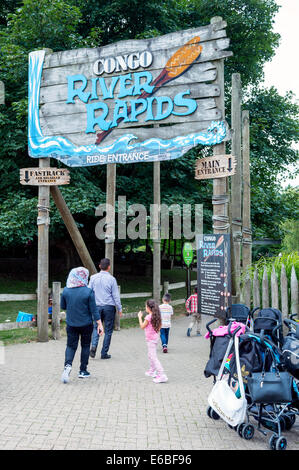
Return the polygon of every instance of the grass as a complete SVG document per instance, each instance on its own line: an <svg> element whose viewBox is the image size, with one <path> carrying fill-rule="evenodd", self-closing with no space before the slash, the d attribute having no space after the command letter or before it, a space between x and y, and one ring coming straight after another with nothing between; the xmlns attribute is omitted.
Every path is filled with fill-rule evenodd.
<svg viewBox="0 0 299 470"><path fill-rule="evenodd" d="M30 313L36 315L37 309L37 301L16 301L0 302L0 323L4 323L7 321L15 322L19 311ZM137 292L152 292L152 277L116 276L122 293ZM16 279L0 278L0 294L19 294L32 293L36 292L36 281L24 281ZM27 342L36 341L37 332L34 328L0 331L0 340L5 344L23 343ZM135 298L131 299L122 299L123 314L144 310L146 298ZM179 269L162 270L161 282L169 281L171 283L182 282L186 280L186 274L185 270ZM121 328L138 327L138 318L128 318L126 319L121 319ZM183 288L170 291L173 300L185 298L186 294L186 288ZM196 272L191 272L191 280L196 279ZM175 313L180 311L181 306L176 306ZM51 337L51 329L49 329L49 337ZM62 334L65 334L64 329L62 326Z"/></svg>

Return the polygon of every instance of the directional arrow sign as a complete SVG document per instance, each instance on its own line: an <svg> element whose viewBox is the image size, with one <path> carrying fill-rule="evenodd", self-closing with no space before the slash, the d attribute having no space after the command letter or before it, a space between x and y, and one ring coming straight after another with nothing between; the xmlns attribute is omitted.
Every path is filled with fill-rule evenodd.
<svg viewBox="0 0 299 470"><path fill-rule="evenodd" d="M48 186L69 184L70 181L69 170L62 168L51 168L53 167L46 168L42 168L36 167L34 168L28 168L20 169L20 183L23 185L32 185L39 186L44 185Z"/></svg>
<svg viewBox="0 0 299 470"><path fill-rule="evenodd" d="M225 177L234 175L236 170L236 158L232 155L214 155L209 157L198 159L196 162L195 175L195 179L211 179Z"/></svg>

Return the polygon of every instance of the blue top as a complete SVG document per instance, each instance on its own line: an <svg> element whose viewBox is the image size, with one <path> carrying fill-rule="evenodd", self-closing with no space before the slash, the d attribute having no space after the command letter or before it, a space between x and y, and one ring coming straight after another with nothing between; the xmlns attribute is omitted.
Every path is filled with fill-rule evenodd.
<svg viewBox="0 0 299 470"><path fill-rule="evenodd" d="M97 309L95 301L95 296L93 292L90 288L82 286L83 287L77 287L71 288L65 287L62 293L61 298L61 308L66 310L66 321L69 326L77 327L84 326L91 324L95 321L99 320L100 316Z"/></svg>
<svg viewBox="0 0 299 470"><path fill-rule="evenodd" d="M122 311L122 306L121 304L119 291L116 279L107 271L100 271L100 272L90 277L89 287L94 291L95 295L96 305L99 306L111 305L116 307L118 311Z"/></svg>

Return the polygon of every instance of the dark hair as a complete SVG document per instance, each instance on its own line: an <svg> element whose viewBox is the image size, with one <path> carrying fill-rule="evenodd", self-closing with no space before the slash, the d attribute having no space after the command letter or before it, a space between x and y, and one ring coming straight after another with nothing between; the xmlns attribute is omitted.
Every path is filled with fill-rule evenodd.
<svg viewBox="0 0 299 470"><path fill-rule="evenodd" d="M151 310L152 315L151 319L151 323L152 325L154 330L158 333L160 329L162 324L161 315L160 311L159 306L153 299L149 299L146 303L147 307Z"/></svg>
<svg viewBox="0 0 299 470"><path fill-rule="evenodd" d="M165 302L170 302L171 300L171 295L169 293L165 293L163 297L163 300L167 301Z"/></svg>
<svg viewBox="0 0 299 470"><path fill-rule="evenodd" d="M106 258L103 258L100 262L100 268L105 271L106 271L110 265L110 259Z"/></svg>

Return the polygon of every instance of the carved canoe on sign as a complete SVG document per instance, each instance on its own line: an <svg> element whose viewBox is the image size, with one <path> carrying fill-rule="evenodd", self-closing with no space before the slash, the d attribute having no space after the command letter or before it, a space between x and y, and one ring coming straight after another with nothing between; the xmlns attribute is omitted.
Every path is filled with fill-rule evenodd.
<svg viewBox="0 0 299 470"><path fill-rule="evenodd" d="M113 163L124 163L161 160L177 158L198 144L214 145L229 138L229 129L214 101L221 93L217 80L215 61L228 57L233 54L225 50L229 44L225 30L226 22L220 21L207 26L178 32L147 40L124 41L95 49L83 49L46 54L44 50L32 52L29 56L29 126L28 141L29 155L36 158L53 157L70 166L80 166Z"/></svg>

